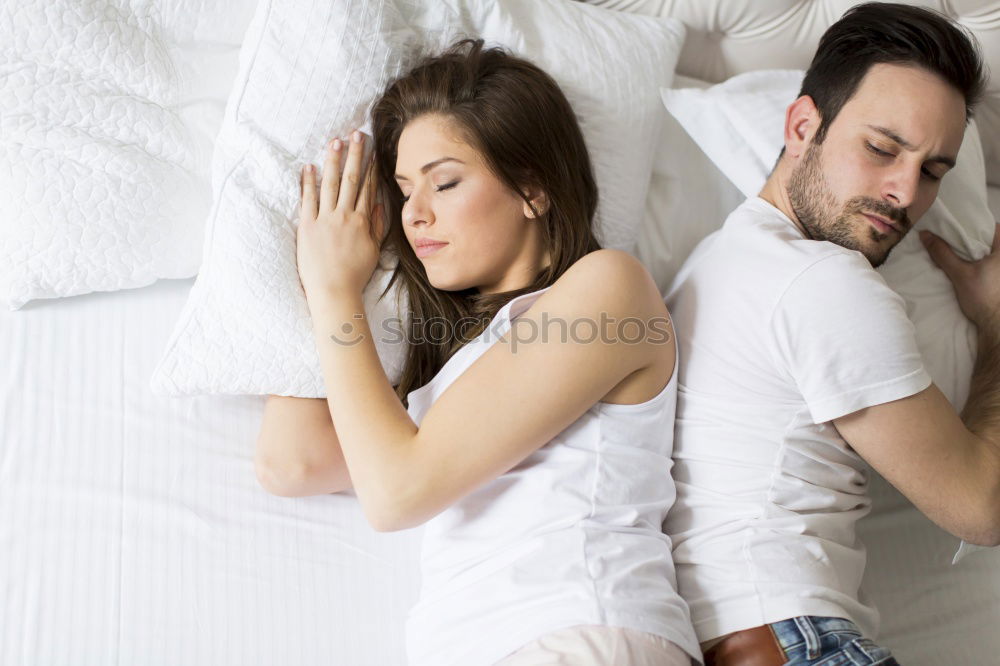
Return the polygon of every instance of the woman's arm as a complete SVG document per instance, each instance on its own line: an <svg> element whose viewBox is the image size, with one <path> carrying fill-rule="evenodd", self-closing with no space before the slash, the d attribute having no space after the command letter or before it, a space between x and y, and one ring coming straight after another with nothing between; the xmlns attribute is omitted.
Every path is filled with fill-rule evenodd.
<svg viewBox="0 0 1000 666"><path fill-rule="evenodd" d="M309 303L333 416L359 500L372 527L383 532L418 526L485 483L506 472L567 427L630 374L651 365L673 338L657 343L655 330L642 342L623 342L614 335L625 321L649 323L666 312L661 297L650 275L637 259L617 250L598 250L580 259L514 321L512 330L493 345L452 383L424 414L419 430L395 395L381 367L359 293L316 294Z"/></svg>
<svg viewBox="0 0 1000 666"><path fill-rule="evenodd" d="M303 398L269 395L266 403L255 458L255 468L258 481L270 493L288 498L339 492L352 488L352 483L334 427L326 399Z"/></svg>

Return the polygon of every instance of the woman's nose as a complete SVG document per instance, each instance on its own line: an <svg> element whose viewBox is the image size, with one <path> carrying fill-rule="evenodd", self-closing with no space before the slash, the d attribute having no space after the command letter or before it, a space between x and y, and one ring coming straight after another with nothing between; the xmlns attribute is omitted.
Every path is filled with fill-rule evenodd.
<svg viewBox="0 0 1000 666"><path fill-rule="evenodd" d="M421 223L430 223L433 219L433 214L422 196L414 192L404 204L402 211L402 221L408 225L417 225Z"/></svg>

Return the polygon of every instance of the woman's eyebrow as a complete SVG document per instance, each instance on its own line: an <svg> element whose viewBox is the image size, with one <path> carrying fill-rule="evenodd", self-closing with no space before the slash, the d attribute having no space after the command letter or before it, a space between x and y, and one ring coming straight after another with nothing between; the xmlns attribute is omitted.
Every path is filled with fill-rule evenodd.
<svg viewBox="0 0 1000 666"><path fill-rule="evenodd" d="M425 164L420 170L422 174L426 174L429 170L442 163L449 161L453 161L461 164L465 164L463 161L456 158L446 156ZM407 178L397 173L394 176L396 180L410 180Z"/></svg>

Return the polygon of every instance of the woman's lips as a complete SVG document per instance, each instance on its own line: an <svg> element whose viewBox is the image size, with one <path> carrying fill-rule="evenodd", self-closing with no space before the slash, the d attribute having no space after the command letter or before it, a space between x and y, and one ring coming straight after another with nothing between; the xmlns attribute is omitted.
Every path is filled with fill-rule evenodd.
<svg viewBox="0 0 1000 666"><path fill-rule="evenodd" d="M415 249L415 253L418 258L429 256L448 244L449 243L434 243L418 246Z"/></svg>

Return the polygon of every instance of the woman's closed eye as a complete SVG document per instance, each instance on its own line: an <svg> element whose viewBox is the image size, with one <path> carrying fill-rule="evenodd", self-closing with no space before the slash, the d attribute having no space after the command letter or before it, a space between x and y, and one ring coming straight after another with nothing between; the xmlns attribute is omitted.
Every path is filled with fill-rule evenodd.
<svg viewBox="0 0 1000 666"><path fill-rule="evenodd" d="M456 180L449 183L444 184L435 188L435 191L439 192L447 190L452 188L456 186L460 181ZM409 195L402 196L402 202L405 203L409 200Z"/></svg>

